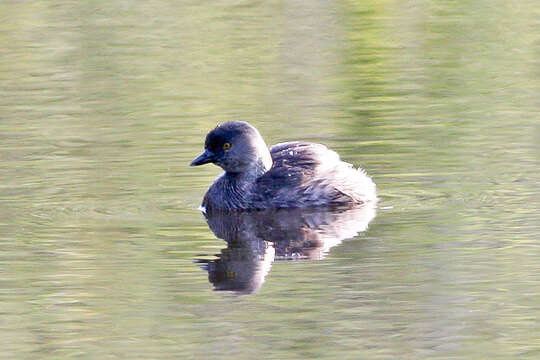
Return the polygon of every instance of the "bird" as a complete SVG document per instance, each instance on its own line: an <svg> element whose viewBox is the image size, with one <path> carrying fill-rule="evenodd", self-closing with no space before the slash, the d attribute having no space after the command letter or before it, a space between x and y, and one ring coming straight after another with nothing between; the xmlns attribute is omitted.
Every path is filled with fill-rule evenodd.
<svg viewBox="0 0 540 360"><path fill-rule="evenodd" d="M268 147L257 129L248 123L241 121L230 121L219 125L208 133L205 140L204 151L189 164L195 166L212 163L225 170L214 182L207 191L202 202L202 211L247 211L269 209L318 207L349 207L377 201L376 185L365 171L341 160L338 154L321 144L302 141L285 142Z"/></svg>

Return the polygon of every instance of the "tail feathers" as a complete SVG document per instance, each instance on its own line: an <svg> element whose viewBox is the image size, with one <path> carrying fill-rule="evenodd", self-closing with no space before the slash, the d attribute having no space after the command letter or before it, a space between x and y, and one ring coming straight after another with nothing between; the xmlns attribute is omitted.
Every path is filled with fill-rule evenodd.
<svg viewBox="0 0 540 360"><path fill-rule="evenodd" d="M347 197L356 203L362 203L377 201L376 192L376 185L363 169L360 168L356 169L351 165L347 163L340 164L341 169L335 171L336 177L332 182L336 191Z"/></svg>

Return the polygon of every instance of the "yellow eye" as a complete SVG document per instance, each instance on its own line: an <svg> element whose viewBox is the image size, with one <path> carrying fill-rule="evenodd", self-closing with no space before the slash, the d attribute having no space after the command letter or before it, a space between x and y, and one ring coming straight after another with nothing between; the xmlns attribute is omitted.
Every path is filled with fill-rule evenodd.
<svg viewBox="0 0 540 360"><path fill-rule="evenodd" d="M227 150L231 148L231 144L228 142L227 142L223 144L222 148L223 150Z"/></svg>

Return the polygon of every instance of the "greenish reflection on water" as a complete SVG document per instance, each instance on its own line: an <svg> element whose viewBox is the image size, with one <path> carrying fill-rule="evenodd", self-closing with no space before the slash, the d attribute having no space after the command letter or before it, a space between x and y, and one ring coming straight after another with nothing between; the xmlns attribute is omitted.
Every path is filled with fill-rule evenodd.
<svg viewBox="0 0 540 360"><path fill-rule="evenodd" d="M3 358L250 359L261 356L280 359L538 358L539 238L538 212L539 108L539 8L536 1L380 1L322 2L245 1L187 2L68 1L42 2L5 1L0 4L0 255L0 344ZM201 150L204 134L218 122L241 119L255 124L270 143L299 139L323 142L339 152L345 160L366 168L378 185L381 209L367 231L333 248L323 261L275 262L259 292L244 297L215 291L194 259L222 252L226 245L214 236L196 209L205 190L219 171L211 167L190 170L188 163Z"/></svg>

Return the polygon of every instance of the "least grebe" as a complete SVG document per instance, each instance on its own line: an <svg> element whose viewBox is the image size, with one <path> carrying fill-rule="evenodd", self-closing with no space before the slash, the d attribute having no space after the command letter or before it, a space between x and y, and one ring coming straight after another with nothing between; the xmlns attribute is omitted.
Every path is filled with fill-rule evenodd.
<svg viewBox="0 0 540 360"><path fill-rule="evenodd" d="M288 142L275 145L269 149L258 131L246 122L232 121L220 125L208 133L205 143L205 151L192 162L191 167L214 162L226 171L217 178L205 195L202 206L208 211L215 210L246 210L288 208L298 208L316 206L352 206L377 201L375 185L363 170L353 168L351 164L341 161L338 154L321 144L305 142Z"/></svg>

